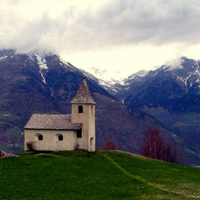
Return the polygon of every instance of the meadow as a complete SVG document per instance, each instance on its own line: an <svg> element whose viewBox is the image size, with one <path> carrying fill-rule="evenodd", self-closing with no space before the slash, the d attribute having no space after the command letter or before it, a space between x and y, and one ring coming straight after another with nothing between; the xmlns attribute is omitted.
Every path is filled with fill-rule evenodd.
<svg viewBox="0 0 200 200"><path fill-rule="evenodd" d="M7 200L71 200L75 199L82 200L107 200L111 199L118 200L126 199L143 200L171 199L175 200L196 199L200 199L200 169L196 168L168 163L162 161L152 160L133 154L117 151L98 151L91 153L86 151L78 150L77 151L59 152L25 152L17 154L20 157L0 158L0 199Z"/></svg>

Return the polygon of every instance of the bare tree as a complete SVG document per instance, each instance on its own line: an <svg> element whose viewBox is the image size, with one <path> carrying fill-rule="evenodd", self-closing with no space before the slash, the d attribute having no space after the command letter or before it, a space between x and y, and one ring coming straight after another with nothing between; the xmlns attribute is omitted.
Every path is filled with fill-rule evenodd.
<svg viewBox="0 0 200 200"><path fill-rule="evenodd" d="M179 149L176 144L171 142L167 142L165 146L165 148L163 154L163 160L165 161L174 163L179 164L183 164L184 160L183 162L183 157L182 157Z"/></svg>
<svg viewBox="0 0 200 200"><path fill-rule="evenodd" d="M144 132L144 139L143 137L144 144L142 150L142 155L143 155L150 158L158 159L162 159L163 155L164 144L163 139L164 138L160 137L160 130L158 128L154 128L150 127L147 131Z"/></svg>
<svg viewBox="0 0 200 200"><path fill-rule="evenodd" d="M152 127L145 131L144 133L142 151L142 155L150 158L167 161L167 162L171 162L179 164L183 164L183 159L177 146L175 143L169 142L165 143L163 137L160 136L160 130L157 128L152 128Z"/></svg>

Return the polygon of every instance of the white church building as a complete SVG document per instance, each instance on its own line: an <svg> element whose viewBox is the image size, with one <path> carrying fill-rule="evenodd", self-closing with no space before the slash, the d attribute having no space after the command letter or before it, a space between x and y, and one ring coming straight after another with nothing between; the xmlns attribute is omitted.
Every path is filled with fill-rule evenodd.
<svg viewBox="0 0 200 200"><path fill-rule="evenodd" d="M33 114L27 123L24 128L25 132L24 146L25 151L29 149L27 144L31 144L35 150L44 151L62 151L78 149L84 149L90 151L95 151L95 106L96 104L91 94L88 86L86 80L85 75L81 84L75 96L70 103L71 103L71 115L65 114Z"/></svg>

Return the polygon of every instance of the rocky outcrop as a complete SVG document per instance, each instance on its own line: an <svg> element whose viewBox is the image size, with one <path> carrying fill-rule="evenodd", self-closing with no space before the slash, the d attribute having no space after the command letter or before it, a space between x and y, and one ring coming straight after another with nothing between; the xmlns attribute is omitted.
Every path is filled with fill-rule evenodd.
<svg viewBox="0 0 200 200"><path fill-rule="evenodd" d="M13 154L9 153L8 153L0 149L0 157L19 157Z"/></svg>

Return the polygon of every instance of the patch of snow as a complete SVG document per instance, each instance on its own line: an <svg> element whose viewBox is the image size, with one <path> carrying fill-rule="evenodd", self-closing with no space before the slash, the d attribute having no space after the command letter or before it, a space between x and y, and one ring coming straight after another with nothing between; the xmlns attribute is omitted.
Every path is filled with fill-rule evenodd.
<svg viewBox="0 0 200 200"><path fill-rule="evenodd" d="M175 74L174 75L176 76L177 80L183 81L182 82L186 85L184 86L188 86L188 80L193 74L194 73L189 73L189 75L185 78L179 76ZM192 82L190 82L190 88L192 86Z"/></svg>
<svg viewBox="0 0 200 200"><path fill-rule="evenodd" d="M51 93L51 98L54 94L54 90L52 88Z"/></svg>
<svg viewBox="0 0 200 200"><path fill-rule="evenodd" d="M127 78L122 80L121 85L128 86L129 85L131 81L140 81L141 79L142 78L146 76L146 75L150 72L145 70L142 70L138 71L139 72L133 74Z"/></svg>
<svg viewBox="0 0 200 200"><path fill-rule="evenodd" d="M106 82L102 80L99 80L99 84L103 86L108 87L111 85Z"/></svg>
<svg viewBox="0 0 200 200"><path fill-rule="evenodd" d="M165 71L169 70L171 68L167 65L170 65L168 64L165 65L160 68Z"/></svg>
<svg viewBox="0 0 200 200"><path fill-rule="evenodd" d="M46 57L43 57L37 54L35 54L35 56L37 60L40 70L39 72L42 78L42 80L46 85L46 81L42 71L44 69L48 69L47 62L45 58Z"/></svg>
<svg viewBox="0 0 200 200"><path fill-rule="evenodd" d="M191 86L195 83L193 82L200 83L200 73L199 69L200 71L200 67L197 61L195 67L194 65L194 70L193 72L189 72L187 76L188 77L181 77L174 73L174 74L177 78L177 79L181 81L182 81L187 87L189 83L189 87L193 87ZM195 76L195 81L194 79ZM200 88L200 85L199 86Z"/></svg>
<svg viewBox="0 0 200 200"><path fill-rule="evenodd" d="M199 83L199 86L198 86L200 89L200 73L199 69L200 71L200 67L197 61L196 63L197 67L196 72L199 76L199 78L195 81Z"/></svg>
<svg viewBox="0 0 200 200"><path fill-rule="evenodd" d="M119 91L114 88L112 88L112 92L115 93Z"/></svg>
<svg viewBox="0 0 200 200"><path fill-rule="evenodd" d="M41 69L39 70L41 71L39 71L42 78L42 80L46 85L46 81Z"/></svg>
<svg viewBox="0 0 200 200"><path fill-rule="evenodd" d="M35 62L35 56L36 56L37 59L37 56L35 55L30 53L28 54L27 54L30 60L34 62Z"/></svg>
<svg viewBox="0 0 200 200"><path fill-rule="evenodd" d="M8 56L2 56L1 58L0 56L0 60L6 59Z"/></svg>
<svg viewBox="0 0 200 200"><path fill-rule="evenodd" d="M123 80L121 73L118 71L114 71L107 69L108 70L103 69L103 70L93 67L91 67L90 69L89 67L89 72L99 79L102 80L110 85L114 85L114 84L118 83L120 84Z"/></svg>
<svg viewBox="0 0 200 200"><path fill-rule="evenodd" d="M64 66L65 67L69 67L68 70L73 71L77 71L77 68L75 67L70 63L64 60L58 55L57 55L60 61L60 65Z"/></svg>
<svg viewBox="0 0 200 200"><path fill-rule="evenodd" d="M36 58L37 58L38 64L41 70L42 69L48 69L48 67L46 63L47 63L46 59L45 58L40 56L41 55L35 54Z"/></svg>
<svg viewBox="0 0 200 200"><path fill-rule="evenodd" d="M64 60L59 56L58 56L60 61L62 61L59 63L63 65L63 63L68 66L69 64L70 63Z"/></svg>
<svg viewBox="0 0 200 200"><path fill-rule="evenodd" d="M185 81L185 79L181 77L177 76L176 75L177 80L179 80L185 84L186 87L187 85L187 81Z"/></svg>

